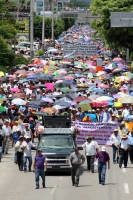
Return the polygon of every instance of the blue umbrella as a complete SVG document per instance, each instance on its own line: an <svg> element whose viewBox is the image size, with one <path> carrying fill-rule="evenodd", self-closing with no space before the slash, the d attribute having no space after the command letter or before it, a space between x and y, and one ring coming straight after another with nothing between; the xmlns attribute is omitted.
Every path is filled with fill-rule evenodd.
<svg viewBox="0 0 133 200"><path fill-rule="evenodd" d="M37 79L38 77L34 75L30 75L26 78L29 79Z"/></svg>
<svg viewBox="0 0 133 200"><path fill-rule="evenodd" d="M100 88L94 88L93 87L92 92L100 93L104 93L104 91Z"/></svg>
<svg viewBox="0 0 133 200"><path fill-rule="evenodd" d="M133 92L132 92L128 95L133 96Z"/></svg>
<svg viewBox="0 0 133 200"><path fill-rule="evenodd" d="M35 104L28 104L28 107L37 108L41 108L39 105Z"/></svg>

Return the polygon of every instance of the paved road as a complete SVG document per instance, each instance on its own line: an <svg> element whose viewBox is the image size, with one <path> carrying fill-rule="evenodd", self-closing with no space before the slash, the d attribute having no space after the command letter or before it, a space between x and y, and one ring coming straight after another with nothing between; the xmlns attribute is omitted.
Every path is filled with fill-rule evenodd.
<svg viewBox="0 0 133 200"><path fill-rule="evenodd" d="M111 162L111 169L107 171L106 182L106 186L99 185L98 179L97 168L94 174L86 172L86 163L83 167L82 175L80 178L80 183L78 188L71 186L71 180L69 175L65 174L60 174L55 173L46 175L46 188L40 188L39 190L35 190L34 172L29 172L25 173L19 171L17 167L13 162L13 150L10 146L10 150L8 155L4 155L1 163L0 164L0 200L39 200L43 199L52 200L87 200L85 199L94 200L133 200L133 192L132 188L133 182L133 166L129 162L127 169L123 168L119 169L118 165ZM110 154L112 159L112 153L111 148L107 148L107 150Z"/></svg>

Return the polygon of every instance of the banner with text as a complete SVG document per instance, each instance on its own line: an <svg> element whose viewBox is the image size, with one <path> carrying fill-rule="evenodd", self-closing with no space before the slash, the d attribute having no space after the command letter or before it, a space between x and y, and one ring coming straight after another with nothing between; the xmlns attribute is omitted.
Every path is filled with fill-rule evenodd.
<svg viewBox="0 0 133 200"><path fill-rule="evenodd" d="M79 122L73 121L72 124L72 126L76 126L80 132L81 133L77 136L76 143L79 144L83 144L86 140L87 136L94 136L96 141L97 141L99 145L111 145L110 143L110 139L109 139L114 130L118 128L118 124L116 123L93 123Z"/></svg>

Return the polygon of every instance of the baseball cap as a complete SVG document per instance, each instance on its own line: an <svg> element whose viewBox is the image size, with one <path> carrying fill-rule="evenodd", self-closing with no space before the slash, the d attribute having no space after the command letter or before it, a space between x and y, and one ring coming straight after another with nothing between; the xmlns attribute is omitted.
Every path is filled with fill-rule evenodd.
<svg viewBox="0 0 133 200"><path fill-rule="evenodd" d="M106 147L104 146L102 146L102 151L106 152L104 151L106 151Z"/></svg>
<svg viewBox="0 0 133 200"><path fill-rule="evenodd" d="M43 150L39 149L36 151L40 151L43 152L41 151Z"/></svg>

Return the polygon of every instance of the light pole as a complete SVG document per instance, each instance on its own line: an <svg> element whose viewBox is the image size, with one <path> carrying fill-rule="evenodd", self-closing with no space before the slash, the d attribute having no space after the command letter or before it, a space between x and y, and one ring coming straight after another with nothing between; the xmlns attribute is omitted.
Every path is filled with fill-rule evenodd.
<svg viewBox="0 0 133 200"><path fill-rule="evenodd" d="M54 0L52 0L52 40L54 40Z"/></svg>
<svg viewBox="0 0 133 200"><path fill-rule="evenodd" d="M30 5L30 54L31 60L34 56L33 47L33 19L34 15L33 8L33 0L31 0Z"/></svg>
<svg viewBox="0 0 133 200"><path fill-rule="evenodd" d="M43 14L42 27L42 50L44 50L44 43L45 33L45 29L44 31L45 27L45 0L43 0Z"/></svg>

